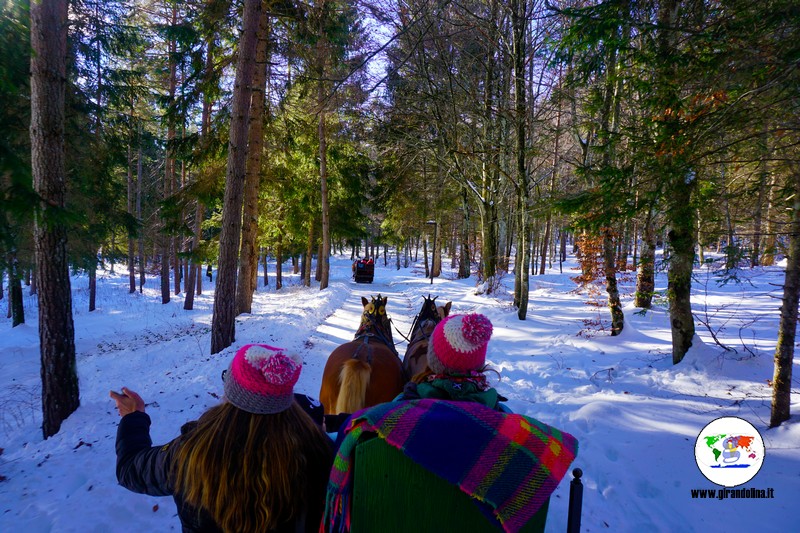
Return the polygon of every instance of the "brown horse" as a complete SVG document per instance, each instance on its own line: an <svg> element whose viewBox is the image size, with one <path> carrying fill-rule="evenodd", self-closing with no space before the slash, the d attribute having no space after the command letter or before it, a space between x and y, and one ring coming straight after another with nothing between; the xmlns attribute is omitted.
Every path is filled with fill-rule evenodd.
<svg viewBox="0 0 800 533"><path fill-rule="evenodd" d="M429 294L427 298L423 296L423 304L412 325L408 346L403 361L403 365L406 375L410 378L427 368L427 351L430 337L436 325L449 314L452 302L437 307L435 303L436 297L431 298Z"/></svg>
<svg viewBox="0 0 800 533"><path fill-rule="evenodd" d="M391 330L391 322L386 312L386 304L389 298L382 298L380 294L370 301L362 297L363 312L360 326L355 335L354 340L339 346L330 354L324 368L319 398L323 406L325 414L352 413L360 409L392 400L402 391L405 381L402 365L394 346Z"/></svg>

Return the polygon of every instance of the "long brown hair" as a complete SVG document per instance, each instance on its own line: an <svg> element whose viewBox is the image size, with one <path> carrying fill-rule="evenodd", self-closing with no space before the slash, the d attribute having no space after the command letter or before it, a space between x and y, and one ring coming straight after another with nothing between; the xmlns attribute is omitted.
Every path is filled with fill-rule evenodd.
<svg viewBox="0 0 800 533"><path fill-rule="evenodd" d="M296 403L281 413L265 415L248 414L227 401L206 411L200 418L197 426L181 445L175 463L175 488L192 507L207 511L224 532L269 531L287 521L296 519L311 506L315 507L317 502L308 502L309 494L318 494L322 501L332 457L332 452L326 435Z"/></svg>

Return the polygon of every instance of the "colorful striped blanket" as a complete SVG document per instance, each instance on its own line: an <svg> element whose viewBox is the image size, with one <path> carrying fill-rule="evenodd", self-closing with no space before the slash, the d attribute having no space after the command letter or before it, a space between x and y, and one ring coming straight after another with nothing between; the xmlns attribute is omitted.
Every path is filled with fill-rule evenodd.
<svg viewBox="0 0 800 533"><path fill-rule="evenodd" d="M528 417L495 411L477 403L423 399L386 403L358 412L351 418L333 465L327 491L325 515L321 531L335 533L350 530L350 500L352 493L354 450L364 433L375 433L400 450L413 461L455 485L474 498L487 516L494 517L506 532L518 532L540 508L560 482L577 454L578 442L573 436Z"/></svg>

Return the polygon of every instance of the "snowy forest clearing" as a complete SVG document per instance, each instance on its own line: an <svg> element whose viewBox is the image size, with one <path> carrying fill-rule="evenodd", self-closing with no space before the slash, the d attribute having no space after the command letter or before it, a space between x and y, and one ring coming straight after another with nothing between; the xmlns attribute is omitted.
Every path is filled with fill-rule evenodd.
<svg viewBox="0 0 800 533"><path fill-rule="evenodd" d="M739 272L741 282L719 285L706 269L696 270L693 305L698 321L707 322L719 342L735 351L724 351L698 322L699 337L682 363L672 366L668 314L662 303L643 314L631 305L632 277L621 284L626 322L622 336L613 338L598 328L609 322L606 307L591 305L591 296L575 290L573 262L532 278L528 319L521 323L512 305L513 275L506 276L494 296L475 295L475 279L458 280L448 271L431 286L419 264L399 270L377 261L374 284L354 284L348 257L332 258L331 283L327 291L301 287L298 277L286 276L283 290L259 287L251 314L237 317L236 343L216 355L209 355L213 286L195 300L195 311L183 311L181 296L161 306L157 278L150 278L143 294L127 294L127 273L98 273L98 310L87 313L87 278L72 278L81 405L53 438L42 441L38 337L34 299L26 298L27 323L12 329L9 319L2 319L0 386L0 476L0 529L4 531L102 532L122 528L138 531L180 531L173 500L133 494L116 485L114 443L118 416L107 392L125 385L142 394L153 421L152 438L159 445L178 435L180 426L219 401L223 390L220 376L238 347L249 342L267 342L302 353L306 363L296 390L317 397L324 362L334 346L352 339L361 311L360 297L381 294L390 298L387 307L397 330L406 334L425 294L438 296L437 303L453 302L452 313L479 312L486 314L496 327L486 357L501 376L489 376L512 409L574 434L581 444L574 466L584 469L583 531L702 531L711 528L762 531L800 531L794 500L800 492L800 436L797 366L795 372L791 421L767 430L783 268L761 268ZM739 416L756 426L764 440L767 454L759 474L741 488L773 489L773 499L692 499L691 489L719 489L703 477L694 462L695 439L706 424L721 416ZM568 485L564 479L551 500L547 531L565 531ZM396 330L393 337L402 355L406 343ZM666 276L657 277L657 291L666 290Z"/></svg>

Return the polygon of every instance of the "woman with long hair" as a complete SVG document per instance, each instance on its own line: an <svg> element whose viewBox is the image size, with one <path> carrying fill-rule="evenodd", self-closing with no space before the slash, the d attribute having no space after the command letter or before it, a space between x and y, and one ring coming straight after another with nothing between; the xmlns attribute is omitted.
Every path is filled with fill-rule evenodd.
<svg viewBox="0 0 800 533"><path fill-rule="evenodd" d="M184 532L317 532L323 511L325 490L333 458L330 439L295 400L293 389L302 368L302 360L281 349L266 345L253 344L240 347L223 377L225 394L223 403L209 409L196 421L184 425L180 436L164 446L153 447L149 434L150 418L145 412L144 402L138 394L126 388L111 394L122 417L117 434L117 477L121 485L135 492L158 496L173 495Z"/></svg>

